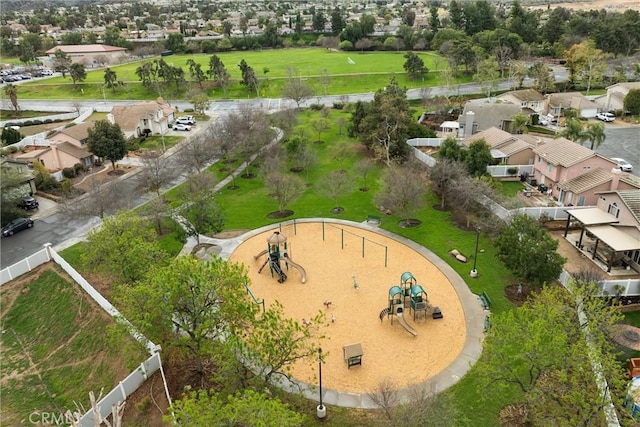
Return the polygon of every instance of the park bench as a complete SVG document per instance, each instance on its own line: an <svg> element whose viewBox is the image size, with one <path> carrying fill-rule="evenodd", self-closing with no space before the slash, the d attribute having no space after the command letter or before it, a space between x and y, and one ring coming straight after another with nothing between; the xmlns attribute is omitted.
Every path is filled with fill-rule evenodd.
<svg viewBox="0 0 640 427"><path fill-rule="evenodd" d="M480 301L484 310L489 310L491 305L491 300L485 291L483 291L479 296Z"/></svg>
<svg viewBox="0 0 640 427"><path fill-rule="evenodd" d="M366 223L373 223L378 225L381 224L381 217L376 215L367 215Z"/></svg>

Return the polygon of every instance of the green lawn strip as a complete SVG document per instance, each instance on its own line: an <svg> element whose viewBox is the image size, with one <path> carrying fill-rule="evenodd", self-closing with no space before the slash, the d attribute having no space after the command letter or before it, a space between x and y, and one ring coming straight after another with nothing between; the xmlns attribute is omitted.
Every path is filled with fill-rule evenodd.
<svg viewBox="0 0 640 427"><path fill-rule="evenodd" d="M4 110L0 110L0 120L5 121L17 119L27 119L35 117L41 117L54 115L59 113L48 111L20 110L17 111L13 110L6 110L2 109Z"/></svg>
<svg viewBox="0 0 640 427"><path fill-rule="evenodd" d="M522 192L525 187L523 183L519 181L497 181L495 187L497 191L501 194L506 197L514 197L518 194Z"/></svg>
<svg viewBox="0 0 640 427"><path fill-rule="evenodd" d="M13 378L3 389L3 412L14 421L26 418L33 411L59 412L68 409L75 409L74 400L88 407L88 391L98 392L103 387L109 391L121 378L114 378L114 369L129 370L148 356L142 346L135 346L135 350L131 350L131 336L125 335L107 337L107 328L114 323L75 286L54 272L45 270L39 278L26 285L16 300L1 317L5 333L1 335L4 369L10 366ZM33 369L27 355L35 366ZM12 361L9 366L4 361Z"/></svg>
<svg viewBox="0 0 640 427"><path fill-rule="evenodd" d="M138 149L142 150L157 151L161 151L164 149L168 149L185 139L181 136L157 136L151 136L147 138L141 143L138 145Z"/></svg>
<svg viewBox="0 0 640 427"><path fill-rule="evenodd" d="M433 53L419 53L430 70L422 79L410 80L403 68L405 59L402 53L379 52L362 54L355 52L328 52L323 49L302 49L222 53L218 55L225 64L232 77L232 84L228 87L227 98L253 98L257 95L240 84L241 73L237 66L242 58L253 68L261 82L261 96L272 98L282 96L282 88L287 79L292 56L296 57L297 76L306 80L313 88L316 94L337 95L355 93L373 92L386 85L394 75L401 85L410 88L429 86L441 86L443 82L438 67L442 68L443 60ZM117 74L118 79L125 82L123 87L104 90L104 69L88 71L86 80L74 86L69 76L30 82L20 85L19 97L23 99L82 99L109 100L154 99L160 96L169 99L176 97L184 98L187 86L205 92L213 99L223 98L222 90L214 88L212 82L204 82L202 88L193 81L177 92L174 84L166 87L161 83L159 87L150 90L142 86L135 71L144 61L135 62L111 67ZM198 54L194 55L176 55L167 61L170 65L183 67L189 77L186 62L189 58L202 64L204 70L208 69L208 62L211 55ZM329 76L326 92L322 82L324 69ZM457 83L465 83L471 81L469 76L461 75ZM351 57L355 64L350 64L347 59ZM270 70L264 74L265 66Z"/></svg>

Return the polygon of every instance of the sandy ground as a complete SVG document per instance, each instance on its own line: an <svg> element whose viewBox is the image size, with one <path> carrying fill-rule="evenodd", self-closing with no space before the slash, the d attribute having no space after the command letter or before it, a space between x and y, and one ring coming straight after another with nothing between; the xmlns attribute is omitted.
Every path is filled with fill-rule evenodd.
<svg viewBox="0 0 640 427"><path fill-rule="evenodd" d="M320 311L324 311L329 322L322 347L327 359L323 369L323 386L345 392L368 393L384 380L390 379L398 389L427 380L452 363L462 350L466 336L465 318L461 304L451 283L434 265L416 251L396 241L364 229L334 224L324 224L324 242L322 223L305 223L284 227L281 233L288 237L289 257L306 270L307 282L302 285L300 272L289 266L287 282L280 284L271 276L268 266L258 275L259 270L266 258L254 260L253 256L267 248L266 240L276 229L258 235L244 242L235 250L230 259L248 265L252 291L259 298L264 298L267 305L280 300L289 316L298 320L309 319ZM413 320L413 314L408 308L405 314L408 324L419 333L415 337L406 331L395 317L392 325L389 318L380 321L379 314L388 304L389 287L400 284L400 275L406 271L411 272L428 294L430 305L439 307L444 315L444 319ZM342 346L361 342L363 350L362 365L348 369L343 357ZM297 379L316 384L317 359L298 363L294 368L294 375ZM387 267L385 267L385 250L382 244L387 246ZM327 300L333 302L328 309L322 303ZM364 244L365 255L363 259L363 237L367 238ZM353 275L358 284L355 289ZM332 314L336 322L330 322ZM344 234L344 249L341 248Z"/></svg>

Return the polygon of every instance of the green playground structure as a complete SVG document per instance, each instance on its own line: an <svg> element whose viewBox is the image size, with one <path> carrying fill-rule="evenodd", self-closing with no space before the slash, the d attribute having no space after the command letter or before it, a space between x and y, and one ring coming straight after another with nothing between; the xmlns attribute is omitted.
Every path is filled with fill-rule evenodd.
<svg viewBox="0 0 640 427"><path fill-rule="evenodd" d="M291 259L288 254L287 241L287 237L276 230L272 235L267 238L267 249L254 256L256 260L265 254L269 255L257 273L260 274L267 264L269 267L272 277L276 276L279 283L284 283L287 279L287 275L283 269L280 261L283 260L287 269L290 265L298 270L301 276L301 282L306 283L306 272L304 268L292 260Z"/></svg>
<svg viewBox="0 0 640 427"><path fill-rule="evenodd" d="M388 297L388 307L381 311L380 316L381 322L385 316L391 317L391 324L393 324L393 316L395 315L403 327L412 335L417 336L417 332L408 324L404 316L404 312L405 308L410 308L413 313L413 320L416 321L417 314L422 314L426 320L429 304L427 294L423 287L419 284L414 276L409 272L405 272L401 274L400 285L394 285L389 288ZM438 317L435 316L435 309L434 312L434 318L442 318L441 314L438 308Z"/></svg>

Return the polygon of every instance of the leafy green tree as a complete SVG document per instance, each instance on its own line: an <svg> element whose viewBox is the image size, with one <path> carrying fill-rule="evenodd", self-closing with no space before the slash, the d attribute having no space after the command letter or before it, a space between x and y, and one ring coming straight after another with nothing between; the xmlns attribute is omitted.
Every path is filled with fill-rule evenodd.
<svg viewBox="0 0 640 427"><path fill-rule="evenodd" d="M195 110L200 114L204 115L206 110L211 106L211 102L205 92L200 92L190 97L190 101L193 105Z"/></svg>
<svg viewBox="0 0 640 427"><path fill-rule="evenodd" d="M324 32L325 25L327 21L327 19L323 11L318 9L316 9L313 14L312 17L312 27L315 32L319 33Z"/></svg>
<svg viewBox="0 0 640 427"><path fill-rule="evenodd" d="M449 5L449 19L451 23L451 27L456 30L464 30L465 26L463 10L459 2L455 0L452 0Z"/></svg>
<svg viewBox="0 0 640 427"><path fill-rule="evenodd" d="M569 117L566 122L566 127L558 134L563 137L577 142L584 141L587 137L582 121L573 117Z"/></svg>
<svg viewBox="0 0 640 427"><path fill-rule="evenodd" d="M546 94L554 91L555 87L555 78L553 74L553 70L542 62L536 62L529 68L528 75L534 80L533 85L534 89L543 94Z"/></svg>
<svg viewBox="0 0 640 427"><path fill-rule="evenodd" d="M201 427L241 425L247 427L277 426L282 427L298 427L304 425L305 417L291 409L277 398L271 397L264 393L248 389L226 397L221 393L217 393L212 390L208 391L203 390L190 392L178 400L174 400L170 410L175 417L165 417L167 422L175 422L178 427Z"/></svg>
<svg viewBox="0 0 640 427"><path fill-rule="evenodd" d="M276 299L265 312L256 316L248 336L243 339L241 334L229 338L232 344L235 345L250 365L256 368L256 374L266 382L279 377L291 379L291 369L293 364L300 360L306 360L315 364L320 341L325 337L322 331L326 326L325 315L321 312L311 318L306 325L285 316L283 306Z"/></svg>
<svg viewBox="0 0 640 427"><path fill-rule="evenodd" d="M488 58L479 62L476 73L473 77L473 80L479 84L488 98L490 98L492 93L497 89L500 76L499 65L495 58Z"/></svg>
<svg viewBox="0 0 640 427"><path fill-rule="evenodd" d="M165 48L174 52L179 53L184 52L186 47L183 34L177 33L170 33L165 42Z"/></svg>
<svg viewBox="0 0 640 427"><path fill-rule="evenodd" d="M190 256L178 256L168 264L147 272L144 278L129 286L122 286L118 288L116 297L126 318L146 336L153 341L167 347L185 350L195 364L195 371L201 376L205 375L205 360L213 356L221 338L235 334L242 335L242 331L248 327L257 310L256 306L248 301L242 285L248 281L245 268L241 265L225 261L216 256L209 261L202 261Z"/></svg>
<svg viewBox="0 0 640 427"><path fill-rule="evenodd" d="M181 210L182 215L188 222L186 225L188 234L195 236L199 244L201 234L216 233L223 229L225 217L222 209L217 202L213 190L215 183L215 179L211 173L207 172L203 172L189 178L185 190L181 193L180 198L183 203Z"/></svg>
<svg viewBox="0 0 640 427"><path fill-rule="evenodd" d="M21 175L18 171L12 168L7 168L3 173L2 180L0 180L0 212L1 226L5 225L9 222L24 215L24 214L18 207L18 203L21 197L27 195L25 190L24 183L25 177Z"/></svg>
<svg viewBox="0 0 640 427"><path fill-rule="evenodd" d="M54 56L53 65L54 71L62 73L63 78L66 78L66 75L69 71L71 67L72 62L68 55L60 49L56 49Z"/></svg>
<svg viewBox="0 0 640 427"><path fill-rule="evenodd" d="M259 97L259 81L252 67L249 66L243 58L238 65L241 71L242 79L241 83L251 90L256 92Z"/></svg>
<svg viewBox="0 0 640 427"><path fill-rule="evenodd" d="M88 242L81 258L84 268L90 271L109 276L119 283L130 284L141 279L155 266L161 266L166 264L168 260L168 254L161 249L155 229L142 219L131 213L122 213L116 216L104 218L101 228L90 231L87 238Z"/></svg>
<svg viewBox="0 0 640 427"><path fill-rule="evenodd" d="M479 1L465 3L463 10L465 28L465 32L470 36L485 30L492 30L496 28L497 24L496 12L494 7L487 0L477 0Z"/></svg>
<svg viewBox="0 0 640 427"><path fill-rule="evenodd" d="M610 56L595 47L595 43L591 40L587 40L579 44L574 45L563 54L566 61L566 66L569 70L569 82L574 83L578 80L582 81L586 87L587 97L592 83L601 80L606 69L606 58Z"/></svg>
<svg viewBox="0 0 640 427"><path fill-rule="evenodd" d="M19 108L18 97L18 88L17 86L10 83L7 83L3 89L4 94L9 98L11 104L15 111L19 111L20 107Z"/></svg>
<svg viewBox="0 0 640 427"><path fill-rule="evenodd" d="M521 133L525 134L528 133L528 127L531 123L531 118L527 115L522 113L518 113L511 117L512 121L512 132Z"/></svg>
<svg viewBox="0 0 640 427"><path fill-rule="evenodd" d="M141 81L142 85L148 89L152 88L156 81L157 76L155 66L150 62L146 62L141 65L137 67L135 73Z"/></svg>
<svg viewBox="0 0 640 427"><path fill-rule="evenodd" d="M111 161L114 172L115 170L117 161L122 159L126 155L128 150L125 137L118 124L112 124L106 120L95 121L94 126L88 129L87 147L94 155Z"/></svg>
<svg viewBox="0 0 640 427"><path fill-rule="evenodd" d="M451 196L455 183L464 178L467 174L466 166L462 162L454 160L450 158L444 158L429 168L429 180L431 187L436 195L440 198L440 208L444 210Z"/></svg>
<svg viewBox="0 0 640 427"><path fill-rule="evenodd" d="M459 144L456 139L452 137L447 137L442 143L438 151L438 157L442 159L447 159L453 161L463 161L466 153Z"/></svg>
<svg viewBox="0 0 640 427"><path fill-rule="evenodd" d="M331 13L331 29L333 35L337 35L341 33L341 31L345 28L346 24L344 16L340 5L336 5Z"/></svg>
<svg viewBox="0 0 640 427"><path fill-rule="evenodd" d="M512 220L510 224L504 229L495 243L498 250L498 257L517 278L535 286L540 286L558 278L566 259L556 252L558 244L536 220L526 215L517 215Z"/></svg>
<svg viewBox="0 0 640 427"><path fill-rule="evenodd" d="M484 139L478 139L470 144L468 149L465 154L464 161L470 175L478 177L486 174L486 167L494 162L491 154L490 147Z"/></svg>
<svg viewBox="0 0 640 427"><path fill-rule="evenodd" d="M227 93L227 88L230 82L230 75L223 63L217 55L210 56L209 67L207 73L210 77L218 86L222 87L225 98Z"/></svg>
<svg viewBox="0 0 640 427"><path fill-rule="evenodd" d="M585 141L590 141L590 149L593 150L599 148L601 144L606 140L604 123L595 122L591 123L588 123L586 130L585 129L579 141L581 144Z"/></svg>
<svg viewBox="0 0 640 427"><path fill-rule="evenodd" d="M41 49L42 45L42 39L39 33L33 33L27 32L22 35L20 39L19 49L20 51L20 61L26 64L30 63L35 61L37 56Z"/></svg>
<svg viewBox="0 0 640 427"><path fill-rule="evenodd" d="M201 64L196 62L192 59L187 59L187 65L189 66L189 70L191 78L197 82L200 88L202 88L202 82L206 79L205 74L202 69Z"/></svg>
<svg viewBox="0 0 640 427"><path fill-rule="evenodd" d="M486 357L480 362L481 380L485 387L487 399L513 392L513 387L525 393L524 399L533 425L543 425L590 426L598 418L608 403L598 388L598 384L601 380L594 371L598 370L606 379L615 403L621 403L615 395L622 396L627 381L616 357L615 345L608 334L622 318L617 308L605 299L598 296L596 286L592 284L571 284L568 289L561 286L546 286L521 306L492 317L492 324L484 343Z"/></svg>
<svg viewBox="0 0 640 427"><path fill-rule="evenodd" d="M518 35L526 43L531 43L535 41L539 30L538 31L539 24L536 12L532 11L526 11L518 1L515 1L511 6L510 17L507 28L510 32Z"/></svg>
<svg viewBox="0 0 640 427"><path fill-rule="evenodd" d="M24 136L17 130L11 127L4 127L0 135L0 140L3 146L10 145L18 142L22 140Z"/></svg>
<svg viewBox="0 0 640 427"><path fill-rule="evenodd" d="M406 70L409 75L411 79L416 79L424 74L428 73L428 68L424 65L424 61L417 55L413 52L409 51L403 56L406 60L402 67Z"/></svg>
<svg viewBox="0 0 640 427"><path fill-rule="evenodd" d="M640 89L631 89L624 98L623 103L624 109L633 115L640 115Z"/></svg>
<svg viewBox="0 0 640 427"><path fill-rule="evenodd" d="M107 67L104 72L104 80L106 88L110 88L114 91L118 84L117 76L116 72Z"/></svg>
<svg viewBox="0 0 640 427"><path fill-rule="evenodd" d="M85 80L87 75L86 70L84 65L80 63L72 63L69 69L69 75L72 80L74 89L77 89L77 82L81 82Z"/></svg>
<svg viewBox="0 0 640 427"><path fill-rule="evenodd" d="M65 45L78 45L82 44L83 40L82 33L76 32L69 32L62 34L60 37L60 44Z"/></svg>
<svg viewBox="0 0 640 427"><path fill-rule="evenodd" d="M387 165L391 165L394 161L405 161L408 154L408 147L406 143L408 136L409 123L412 119L409 112L405 89L399 87L396 79L392 78L390 84L383 89L377 91L374 97L374 101L367 106L365 116L359 125L359 133L357 134L368 148L373 150L376 156L384 161Z"/></svg>

